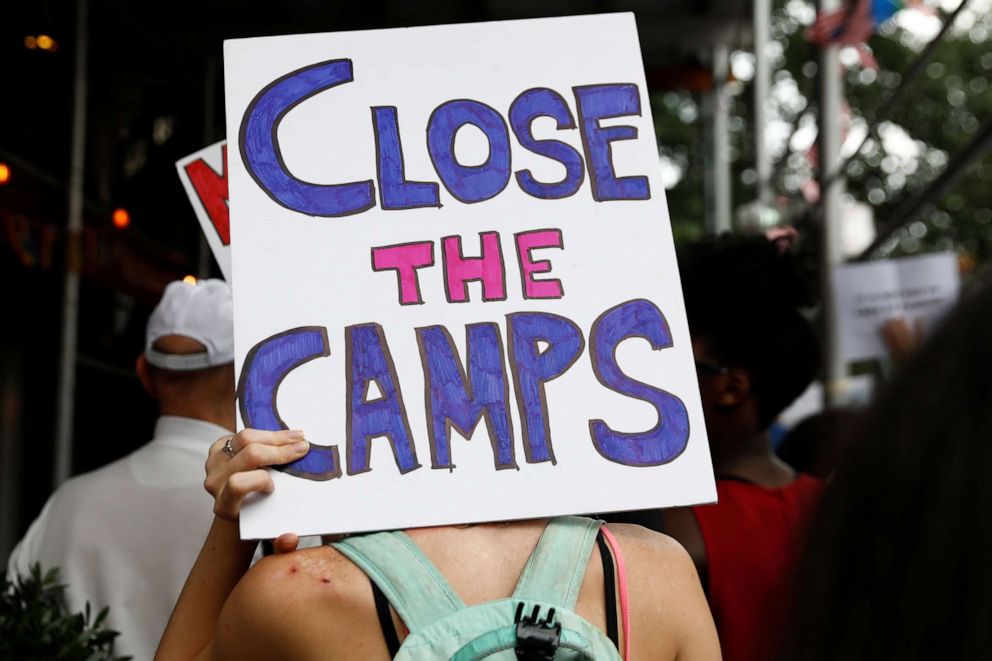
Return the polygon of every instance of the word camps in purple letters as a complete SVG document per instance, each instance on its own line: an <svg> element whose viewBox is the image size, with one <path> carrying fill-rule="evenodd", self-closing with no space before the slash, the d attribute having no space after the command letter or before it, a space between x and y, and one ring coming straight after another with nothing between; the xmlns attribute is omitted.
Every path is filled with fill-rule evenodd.
<svg viewBox="0 0 992 661"><path fill-rule="evenodd" d="M551 200L573 196L580 188L588 166L592 198L598 202L651 199L645 176L616 177L610 143L638 137L633 126L600 126L600 120L640 114L640 94L635 83L574 86L577 123L566 100L553 89L535 88L522 92L509 106L509 127L498 110L470 98L446 101L433 110L427 125L427 149L440 182L455 200L472 205L495 197L507 186L511 175L510 129L523 148L563 164L566 174L560 182L540 182L527 169L513 173L520 189L536 199ZM586 342L580 327L563 316L542 312L508 313L506 347L497 323L474 323L465 327L467 362L460 357L448 329L440 325L414 329L424 374L426 415L432 468L452 470L451 427L468 439L484 416L496 469L517 469L510 389L511 377L526 463L556 462L544 385L567 371L582 355ZM345 327L347 413L344 466L337 445L312 445L308 456L280 468L286 473L310 480L326 480L370 471L370 442L377 437L387 438L400 474L421 468L394 364L382 327L374 322ZM343 58L311 65L285 75L262 89L246 109L239 132L239 147L244 164L257 184L278 204L308 216L337 217L362 213L377 204L374 181L314 185L294 177L282 160L276 131L289 110L316 94L353 80L352 61ZM602 420L589 420L590 440L606 460L632 466L655 466L672 461L684 451L690 432L684 403L670 393L623 374L615 357L617 345L629 338L645 338L655 351L673 346L669 326L661 311L649 300L637 299L617 305L598 316L589 333L589 355L596 378L607 389L652 404L659 422L646 432L615 432ZM240 411L245 426L270 430L287 429L276 408L277 389L287 375L306 362L331 354L326 327L312 326L290 329L259 342L247 353L239 382ZM387 211L440 206L438 183L406 180L396 106L371 107L380 206ZM497 232L480 233L481 257L463 257L461 236L440 239L446 297L450 304L469 301L466 282L481 281L483 301L506 300L505 270ZM434 265L434 241L371 248L371 270L396 272L399 305L423 304L416 271ZM552 270L547 260L533 261L531 249L565 246L559 229L541 229L514 235L524 299L563 298L564 290L560 280L532 278ZM489 141L489 158L479 166L458 164L454 151L455 134L465 125L477 126ZM561 140L535 140L530 126L537 117L555 118L559 130L580 129L584 155ZM373 381L382 395L370 401L365 396Z"/></svg>

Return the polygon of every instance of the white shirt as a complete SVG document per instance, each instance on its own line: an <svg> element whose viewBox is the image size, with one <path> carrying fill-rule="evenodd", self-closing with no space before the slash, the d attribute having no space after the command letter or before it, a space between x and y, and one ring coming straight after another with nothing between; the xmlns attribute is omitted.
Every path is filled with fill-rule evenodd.
<svg viewBox="0 0 992 661"><path fill-rule="evenodd" d="M110 606L107 627L121 633L115 641L115 654L132 656L136 661L151 660L186 579L212 523L212 499L203 488L204 466L210 444L230 432L215 424L188 418L162 415L156 423L154 440L135 452L100 469L68 480L52 495L22 541L14 548L8 562L8 573L26 573L31 564L39 561L44 569L60 566L59 581L67 585L68 607L74 612L81 612L88 600L95 615L103 606Z"/></svg>

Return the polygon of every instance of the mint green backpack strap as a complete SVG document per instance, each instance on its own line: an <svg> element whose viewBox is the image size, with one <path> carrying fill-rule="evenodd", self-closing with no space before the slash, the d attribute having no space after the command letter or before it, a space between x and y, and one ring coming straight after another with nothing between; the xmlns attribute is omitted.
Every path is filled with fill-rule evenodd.
<svg viewBox="0 0 992 661"><path fill-rule="evenodd" d="M601 522L583 517L560 517L551 520L526 564L513 595L513 599L526 600L553 605L570 610L574 610L590 556Z"/></svg>
<svg viewBox="0 0 992 661"><path fill-rule="evenodd" d="M489 631L468 643L452 655L450 661L475 661L479 659L483 659L502 651L513 650L517 643L516 624ZM559 645L559 650L569 650L573 654L567 658L585 661L596 661L596 657L590 652L590 644L581 634L570 629L561 630Z"/></svg>
<svg viewBox="0 0 992 661"><path fill-rule="evenodd" d="M405 533L397 531L350 537L337 542L331 545L356 564L381 590L411 633L466 606L436 568Z"/></svg>

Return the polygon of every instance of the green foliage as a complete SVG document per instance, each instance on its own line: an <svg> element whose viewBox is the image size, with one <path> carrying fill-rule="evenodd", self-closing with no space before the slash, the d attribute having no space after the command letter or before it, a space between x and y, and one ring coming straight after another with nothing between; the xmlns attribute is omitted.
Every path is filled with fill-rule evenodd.
<svg viewBox="0 0 992 661"><path fill-rule="evenodd" d="M847 169L847 191L856 199L874 206L876 221L884 225L899 204L919 191L943 171L950 156L973 139L983 123L992 119L992 16L979 8L989 3L975 1L975 11L967 10L944 38L933 59ZM895 255L953 249L983 263L992 260L992 153L975 162L947 195L924 208L884 246L882 254ZM772 92L768 107L770 135L782 136L781 126L815 126L817 90L817 50L806 40L804 31L816 12L809 0L777 0L772 19ZM677 241L690 240L702 234L704 213L704 141L700 94L669 92L654 95L652 102L661 155L678 166L682 176L667 194ZM852 114L852 131L870 121L919 56L927 39L891 20L881 26L868 44L879 65L878 71L866 70L849 59L844 91ZM734 208L754 199L753 90L749 81L733 81L729 101ZM816 173L808 156L784 143L771 147L777 159L775 186L778 194L791 197L797 216L805 207L798 190Z"/></svg>
<svg viewBox="0 0 992 661"><path fill-rule="evenodd" d="M906 195L915 193L942 171L947 158L972 140L983 122L992 118L992 58L987 30L977 28L990 22L986 16L970 31L953 31L939 46L932 61L892 113L890 120L920 144L922 156L915 167L886 153L884 143L864 150L864 167L851 172L850 186L864 198L878 200L878 218L883 219ZM992 202L988 194L992 181L992 154L987 154L972 165L947 195L922 209L914 222L898 235L891 248L895 254L954 247L985 262L992 256ZM887 72L891 80L899 80L894 72L906 72L918 55L914 49L907 46L901 30L891 29L872 38L870 44L880 64L880 81ZM872 109L879 104L879 84L858 84L853 73L846 88L852 106Z"/></svg>
<svg viewBox="0 0 992 661"><path fill-rule="evenodd" d="M705 155L703 151L703 129L697 97L687 92L669 92L653 96L651 100L656 132L660 142L659 153L681 171L681 177L674 187L666 193L676 242L681 243L693 241L703 236L705 208L703 189Z"/></svg>
<svg viewBox="0 0 992 661"><path fill-rule="evenodd" d="M65 586L57 582L58 568L53 568L43 574L39 564L34 564L27 576L5 577L0 600L0 659L75 661L96 661L113 660L112 645L119 633L102 628L109 609L103 608L92 622L89 603L83 613L68 614L63 606Z"/></svg>

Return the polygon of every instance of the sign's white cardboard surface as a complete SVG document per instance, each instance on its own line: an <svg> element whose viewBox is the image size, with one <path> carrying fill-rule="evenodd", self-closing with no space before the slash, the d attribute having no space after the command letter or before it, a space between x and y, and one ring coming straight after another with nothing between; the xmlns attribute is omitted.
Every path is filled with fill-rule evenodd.
<svg viewBox="0 0 992 661"><path fill-rule="evenodd" d="M231 284L231 268L229 226L228 189L226 166L226 149L227 145L226 140L215 143L177 161L176 164L177 172L196 215L211 251L226 281Z"/></svg>
<svg viewBox="0 0 992 661"><path fill-rule="evenodd" d="M880 334L881 325L889 319L903 317L913 328L920 319L926 327L931 327L957 301L959 289L959 271L956 256L951 252L844 265L835 268L833 275L834 295L839 316L841 351L845 361L850 362L887 357L888 353Z"/></svg>
<svg viewBox="0 0 992 661"><path fill-rule="evenodd" d="M610 15L234 40L225 43L225 70L237 357L241 425L263 428L301 428L315 446L305 459L274 473L275 493L249 501L240 519L244 538L401 528L714 502L715 489L634 16Z"/></svg>

